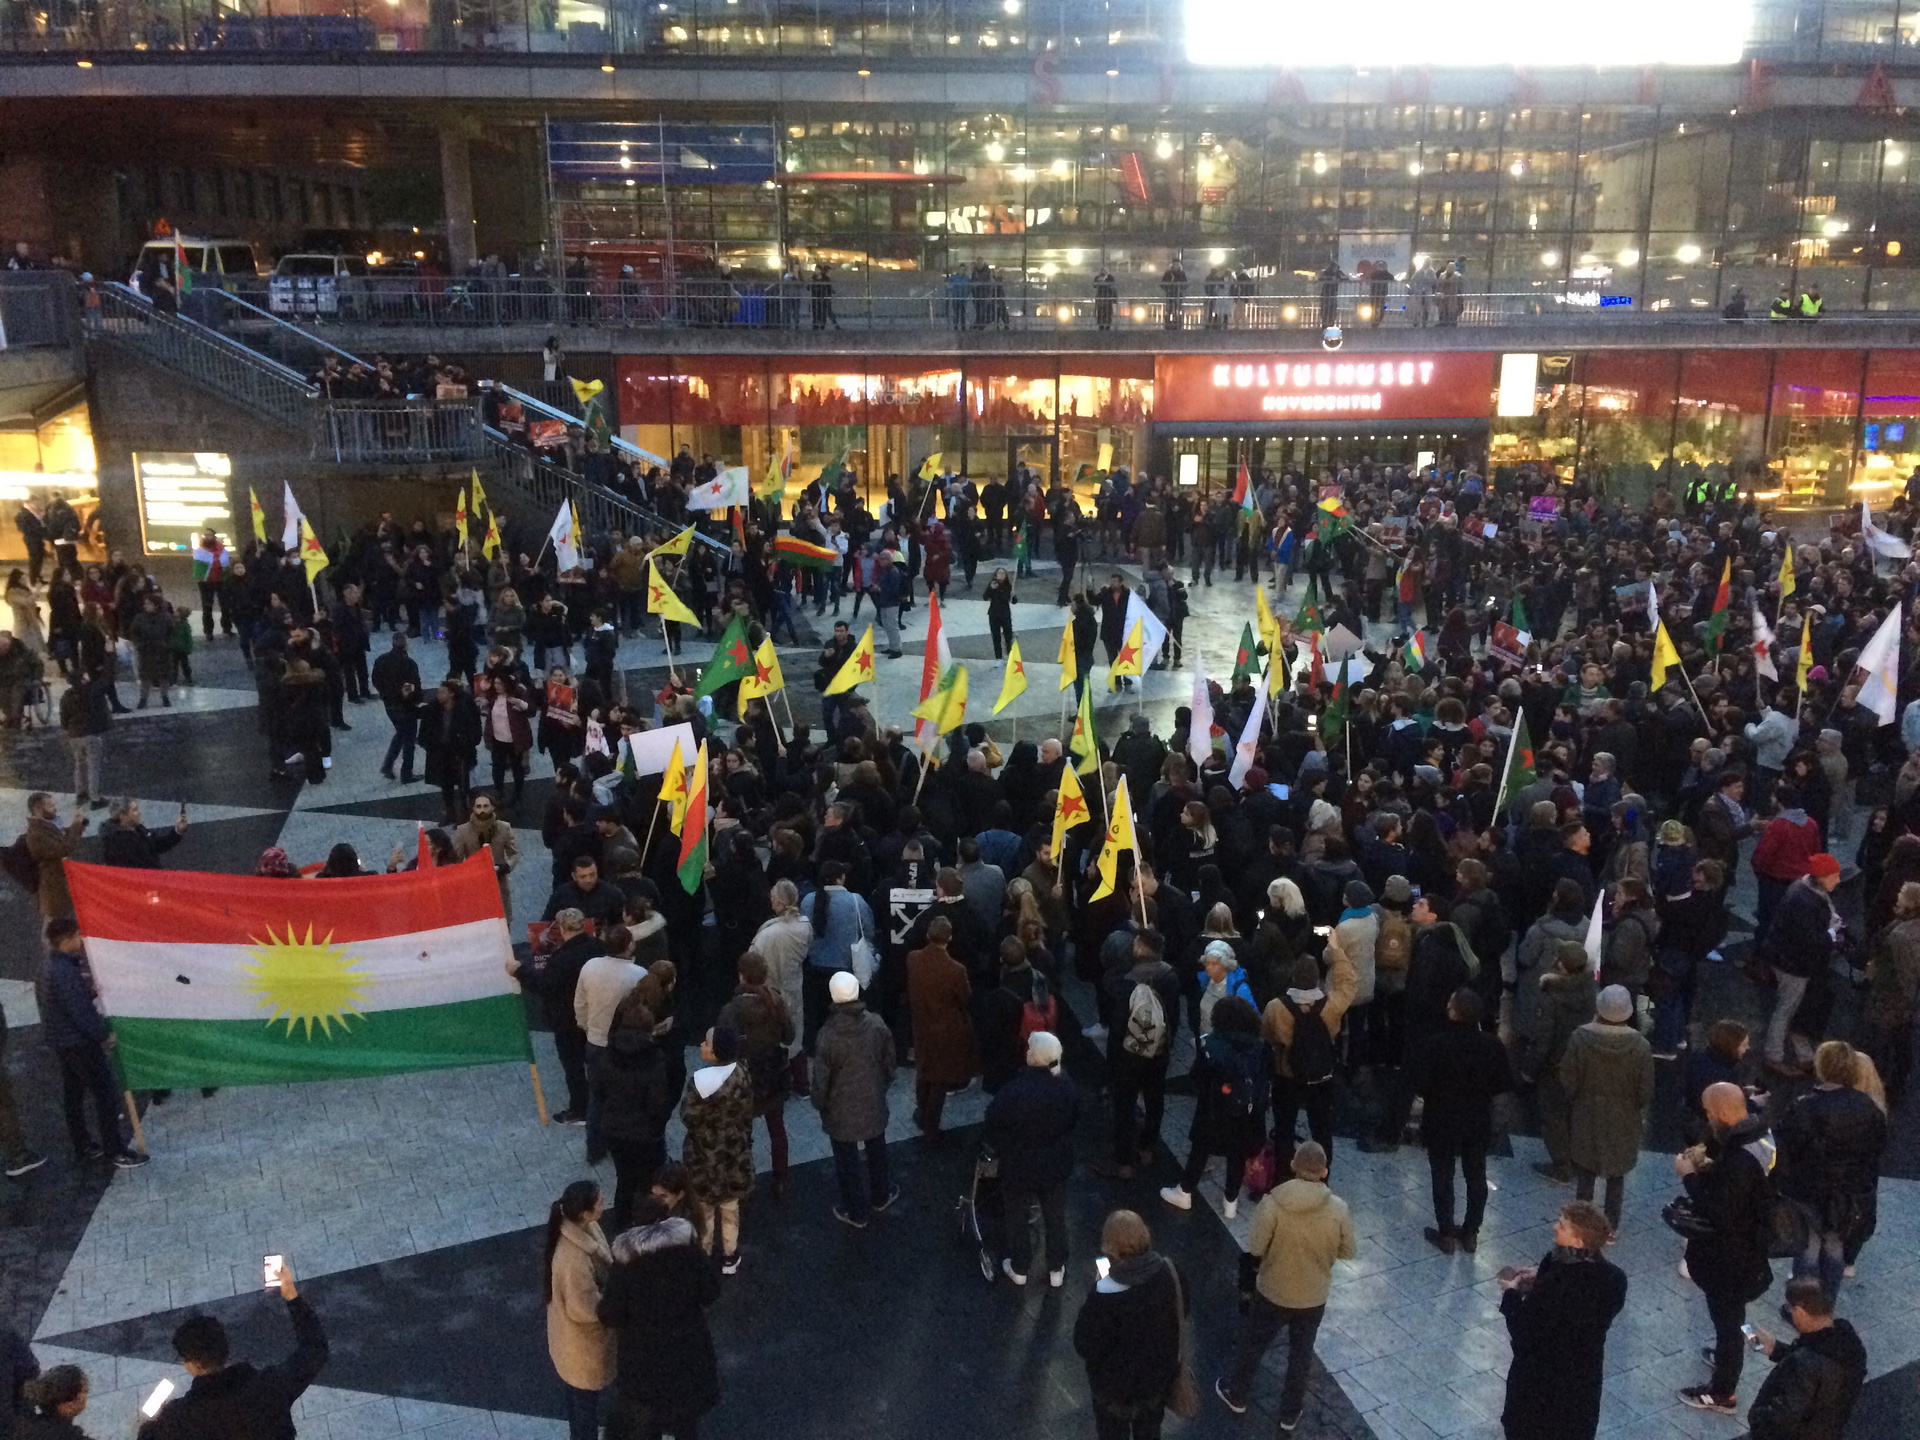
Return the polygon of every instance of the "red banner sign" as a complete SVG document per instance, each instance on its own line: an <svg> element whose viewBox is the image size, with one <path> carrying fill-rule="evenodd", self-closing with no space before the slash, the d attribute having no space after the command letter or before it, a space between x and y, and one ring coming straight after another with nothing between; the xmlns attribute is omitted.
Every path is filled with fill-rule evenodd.
<svg viewBox="0 0 1920 1440"><path fill-rule="evenodd" d="M1486 419L1491 413L1497 356L1492 354L1430 353L1354 356L1161 356L1156 363L1155 420L1162 423L1291 421L1302 420Z"/></svg>

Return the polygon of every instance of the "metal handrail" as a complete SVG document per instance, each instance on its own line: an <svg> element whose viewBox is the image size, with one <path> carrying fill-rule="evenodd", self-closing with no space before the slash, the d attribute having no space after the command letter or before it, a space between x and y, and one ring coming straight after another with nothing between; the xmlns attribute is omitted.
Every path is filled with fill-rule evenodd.
<svg viewBox="0 0 1920 1440"><path fill-rule="evenodd" d="M493 459L500 463L508 485L536 504L556 509L562 499L572 499L579 508L581 522L588 530L619 531L629 534L677 529L655 513L591 481L566 466L543 458L496 428L485 425L482 432Z"/></svg>
<svg viewBox="0 0 1920 1440"><path fill-rule="evenodd" d="M156 309L147 299L121 283L109 282L100 285L99 323L90 331L96 338L120 344L159 363L171 371L237 401L305 436L318 390L301 374L210 328Z"/></svg>
<svg viewBox="0 0 1920 1440"><path fill-rule="evenodd" d="M308 344L336 355L351 365L359 365L370 370L372 366L358 356L326 340L320 336L288 322L264 308L225 288L210 292L225 302L234 305L298 338L301 343Z"/></svg>
<svg viewBox="0 0 1920 1440"><path fill-rule="evenodd" d="M570 426L583 426L583 418L503 383L494 381L495 390L545 418L556 419ZM664 469L668 467L669 461L626 440L616 434L610 434L608 438L611 446L615 451Z"/></svg>

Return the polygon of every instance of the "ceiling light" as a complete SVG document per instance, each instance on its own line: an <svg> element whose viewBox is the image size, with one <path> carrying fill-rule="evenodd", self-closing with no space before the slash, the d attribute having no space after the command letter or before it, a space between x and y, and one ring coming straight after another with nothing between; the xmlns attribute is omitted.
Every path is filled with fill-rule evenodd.
<svg viewBox="0 0 1920 1440"><path fill-rule="evenodd" d="M1621 266L1630 267L1639 263L1641 256L1637 248L1629 247L1621 250L1617 256L1617 261Z"/></svg>
<svg viewBox="0 0 1920 1440"><path fill-rule="evenodd" d="M1699 244L1687 243L1676 248L1676 257L1682 264L1693 264L1699 260L1703 252Z"/></svg>

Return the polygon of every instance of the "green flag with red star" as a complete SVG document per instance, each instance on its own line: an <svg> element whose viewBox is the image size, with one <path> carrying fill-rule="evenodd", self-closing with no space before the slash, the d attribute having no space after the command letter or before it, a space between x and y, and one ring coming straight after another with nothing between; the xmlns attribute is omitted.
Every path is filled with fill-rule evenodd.
<svg viewBox="0 0 1920 1440"><path fill-rule="evenodd" d="M1730 558L1724 562L1723 573L1718 586L1711 613L1704 627L1704 638L1716 652L1720 649L1728 624L1731 563Z"/></svg>
<svg viewBox="0 0 1920 1440"><path fill-rule="evenodd" d="M1534 782L1537 777L1534 749L1524 711L1518 711L1516 716L1506 762L1496 800L1495 813L1497 817L1509 798Z"/></svg>
<svg viewBox="0 0 1920 1440"><path fill-rule="evenodd" d="M1258 676L1260 667L1253 628L1250 622L1244 628L1237 650L1229 682L1236 682L1243 676Z"/></svg>
<svg viewBox="0 0 1920 1440"><path fill-rule="evenodd" d="M702 672L695 689L696 698L710 695L728 684L755 674L753 655L744 620L737 615L730 623L717 644L714 654Z"/></svg>

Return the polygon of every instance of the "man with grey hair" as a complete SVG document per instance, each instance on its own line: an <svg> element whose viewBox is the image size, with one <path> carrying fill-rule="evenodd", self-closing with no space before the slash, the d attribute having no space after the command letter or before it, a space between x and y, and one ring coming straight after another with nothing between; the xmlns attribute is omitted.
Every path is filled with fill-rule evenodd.
<svg viewBox="0 0 1920 1440"><path fill-rule="evenodd" d="M184 803L173 826L165 830L143 826L140 801L132 798L119 798L109 806L109 823L102 831L102 859L104 864L129 868L161 869L160 856L178 845L186 832L188 824Z"/></svg>
<svg viewBox="0 0 1920 1440"><path fill-rule="evenodd" d="M749 947L766 961L769 987L782 998L790 1015L798 1017L804 1013L803 971L813 936L812 920L801 909L797 887L792 881L783 879L771 886L769 898L773 914L757 931ZM789 1065L805 1066L799 1034L788 1045ZM796 1077L802 1090L806 1089L803 1072Z"/></svg>
<svg viewBox="0 0 1920 1440"><path fill-rule="evenodd" d="M1065 1187L1074 1167L1074 1135L1081 1112L1076 1084L1062 1071L1062 1044L1054 1034L1041 1029L1028 1037L1025 1068L997 1092L985 1116L984 1140L999 1159L1009 1251L1000 1267L1017 1287L1025 1285L1033 1261L1030 1216L1037 1205L1042 1217L1049 1282L1053 1289L1064 1286L1068 1254L1065 1214Z"/></svg>
<svg viewBox="0 0 1920 1440"><path fill-rule="evenodd" d="M552 916L551 946L533 954L531 966L523 967L517 956L507 959L506 971L541 998L568 1091L568 1105L552 1117L557 1124L585 1126L589 1093L585 1067L587 1035L575 1015L575 999L580 973L587 961L605 952L599 939L585 931L586 915L577 907L561 907Z"/></svg>

